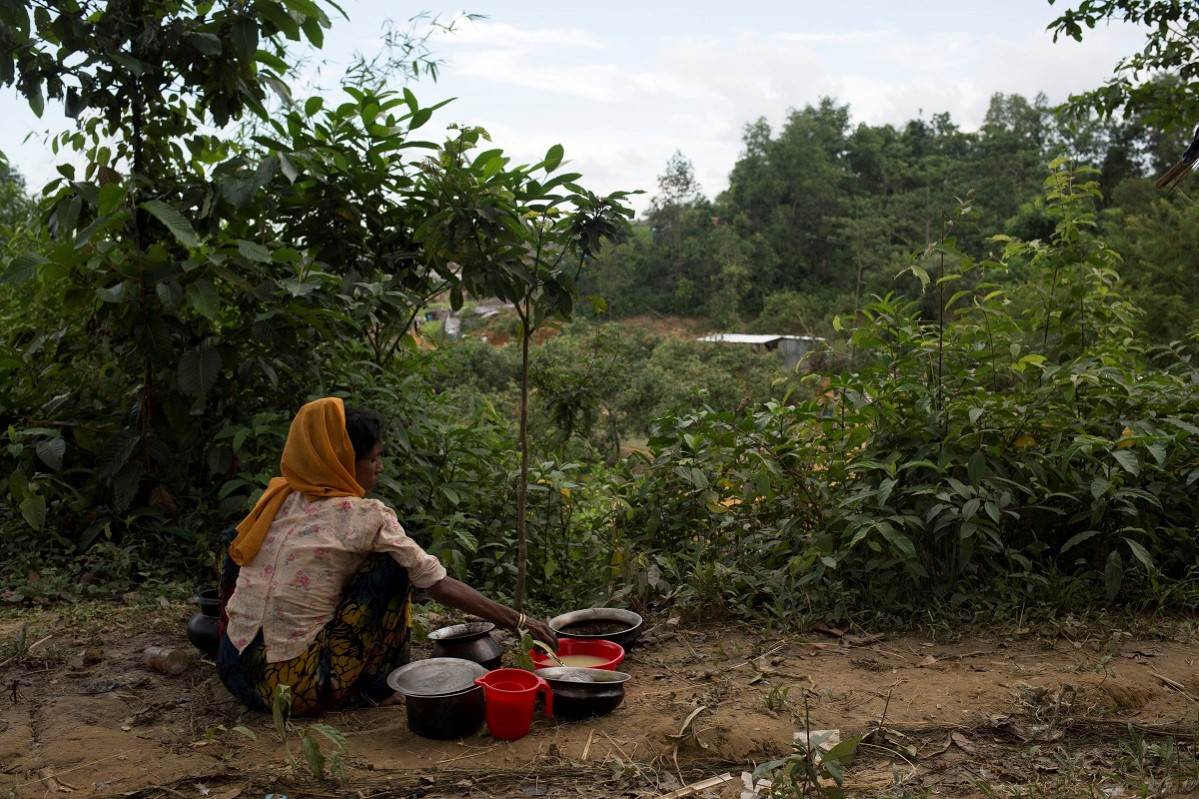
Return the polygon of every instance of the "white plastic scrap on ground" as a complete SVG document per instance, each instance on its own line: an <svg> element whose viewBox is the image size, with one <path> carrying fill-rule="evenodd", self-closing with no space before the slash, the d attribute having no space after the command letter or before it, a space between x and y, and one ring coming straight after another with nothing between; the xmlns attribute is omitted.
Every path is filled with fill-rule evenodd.
<svg viewBox="0 0 1199 799"><path fill-rule="evenodd" d="M772 782L764 778L759 778L756 782L750 772L742 772L741 776L742 790L740 794L740 799L762 799L769 791L772 786Z"/></svg>

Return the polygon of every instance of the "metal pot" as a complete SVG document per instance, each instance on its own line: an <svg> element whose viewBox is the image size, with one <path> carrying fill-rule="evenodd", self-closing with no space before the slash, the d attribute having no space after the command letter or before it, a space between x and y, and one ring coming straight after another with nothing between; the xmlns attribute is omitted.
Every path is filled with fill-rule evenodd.
<svg viewBox="0 0 1199 799"><path fill-rule="evenodd" d="M536 672L551 686L555 719L581 719L604 715L613 711L622 703L625 695L625 683L631 676L622 672L576 667L549 667Z"/></svg>
<svg viewBox="0 0 1199 799"><path fill-rule="evenodd" d="M490 633L495 628L494 624L487 622L472 622L441 628L428 634L428 639L433 643L432 656L437 658L444 657L465 659L479 664L490 670L500 667L503 649Z"/></svg>
<svg viewBox="0 0 1199 799"><path fill-rule="evenodd" d="M475 686L459 693L429 697L411 696L405 698L408 727L416 734L426 738L441 740L454 740L472 735L478 731L485 718L484 692L482 686Z"/></svg>
<svg viewBox="0 0 1199 799"><path fill-rule="evenodd" d="M405 696L406 711L409 728L415 733L424 737L443 740L458 739L475 733L482 725L485 715L483 689L473 682L488 671L478 663L456 658L433 658L412 662L393 671L388 677L388 686Z"/></svg>
<svg viewBox="0 0 1199 799"><path fill-rule="evenodd" d="M639 636L644 620L639 614L628 610L616 608L592 608L565 613L549 620L549 627L560 637L590 640L606 640L619 644L627 650L634 646Z"/></svg>

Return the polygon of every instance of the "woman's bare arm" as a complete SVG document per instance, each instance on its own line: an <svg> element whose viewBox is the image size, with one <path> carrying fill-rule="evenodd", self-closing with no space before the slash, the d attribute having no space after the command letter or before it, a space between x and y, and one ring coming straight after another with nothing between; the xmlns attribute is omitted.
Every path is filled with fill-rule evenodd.
<svg viewBox="0 0 1199 799"><path fill-rule="evenodd" d="M485 596L470 586L454 578L448 576L425 590L434 599L443 604L474 615L507 629L515 629L520 615L514 610ZM533 637L555 648L557 647L557 637L544 622L531 618L527 618L524 625Z"/></svg>

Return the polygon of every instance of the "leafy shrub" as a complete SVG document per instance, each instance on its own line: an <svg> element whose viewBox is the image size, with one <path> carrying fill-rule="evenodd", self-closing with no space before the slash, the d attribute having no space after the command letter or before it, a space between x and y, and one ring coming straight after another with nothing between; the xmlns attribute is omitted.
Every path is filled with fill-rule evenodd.
<svg viewBox="0 0 1199 799"><path fill-rule="evenodd" d="M1096 586L1107 599L1151 597L1162 603L1193 602L1199 509L1190 486L1199 478L1199 398L1190 348L1148 349L1132 332L1137 310L1122 294L1113 252L1090 234L1096 186L1057 162L1046 185L1046 204L1057 225L1050 241L1006 241L1003 260L976 263L942 241L909 270L932 292L940 318L923 318L919 303L882 296L867 306L850 340L859 355L859 372L834 376L814 398L771 403L738 414L710 410L664 419L650 442L652 453L621 492L625 513L614 520L631 549L665 573L674 596L738 612L772 611L782 616L797 598L830 606L909 607L936 600L965 604L984 594L1022 601L1073 585ZM1090 601L1095 595L1068 589L1076 599Z"/></svg>

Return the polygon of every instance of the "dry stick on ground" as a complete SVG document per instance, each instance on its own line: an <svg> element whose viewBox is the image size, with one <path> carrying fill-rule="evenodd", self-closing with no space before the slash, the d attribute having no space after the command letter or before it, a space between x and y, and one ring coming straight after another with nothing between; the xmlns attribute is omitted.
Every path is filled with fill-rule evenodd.
<svg viewBox="0 0 1199 799"><path fill-rule="evenodd" d="M967 658L985 655L996 654L996 650L981 650L967 653L952 655L936 656L937 660L941 662L953 660L962 660Z"/></svg>
<svg viewBox="0 0 1199 799"><path fill-rule="evenodd" d="M482 750L461 755L451 758L436 761L437 765L442 765L476 757L484 754L490 750L484 749Z"/></svg>
<svg viewBox="0 0 1199 799"><path fill-rule="evenodd" d="M78 765L62 770L54 775L56 776L92 766L136 751L136 747L115 753L99 759ZM35 780L30 781L16 785L14 789L25 787L44 781L40 778Z"/></svg>
<svg viewBox="0 0 1199 799"><path fill-rule="evenodd" d="M53 637L52 633L35 642L27 647L22 651L8 658L0 663L0 669L11 663L20 659L27 655L35 648L49 640Z"/></svg>
<svg viewBox="0 0 1199 799"><path fill-rule="evenodd" d="M1193 703L1199 704L1199 700L1192 696L1187 692L1182 684L1155 671L1149 672L1167 687L1174 690Z"/></svg>

